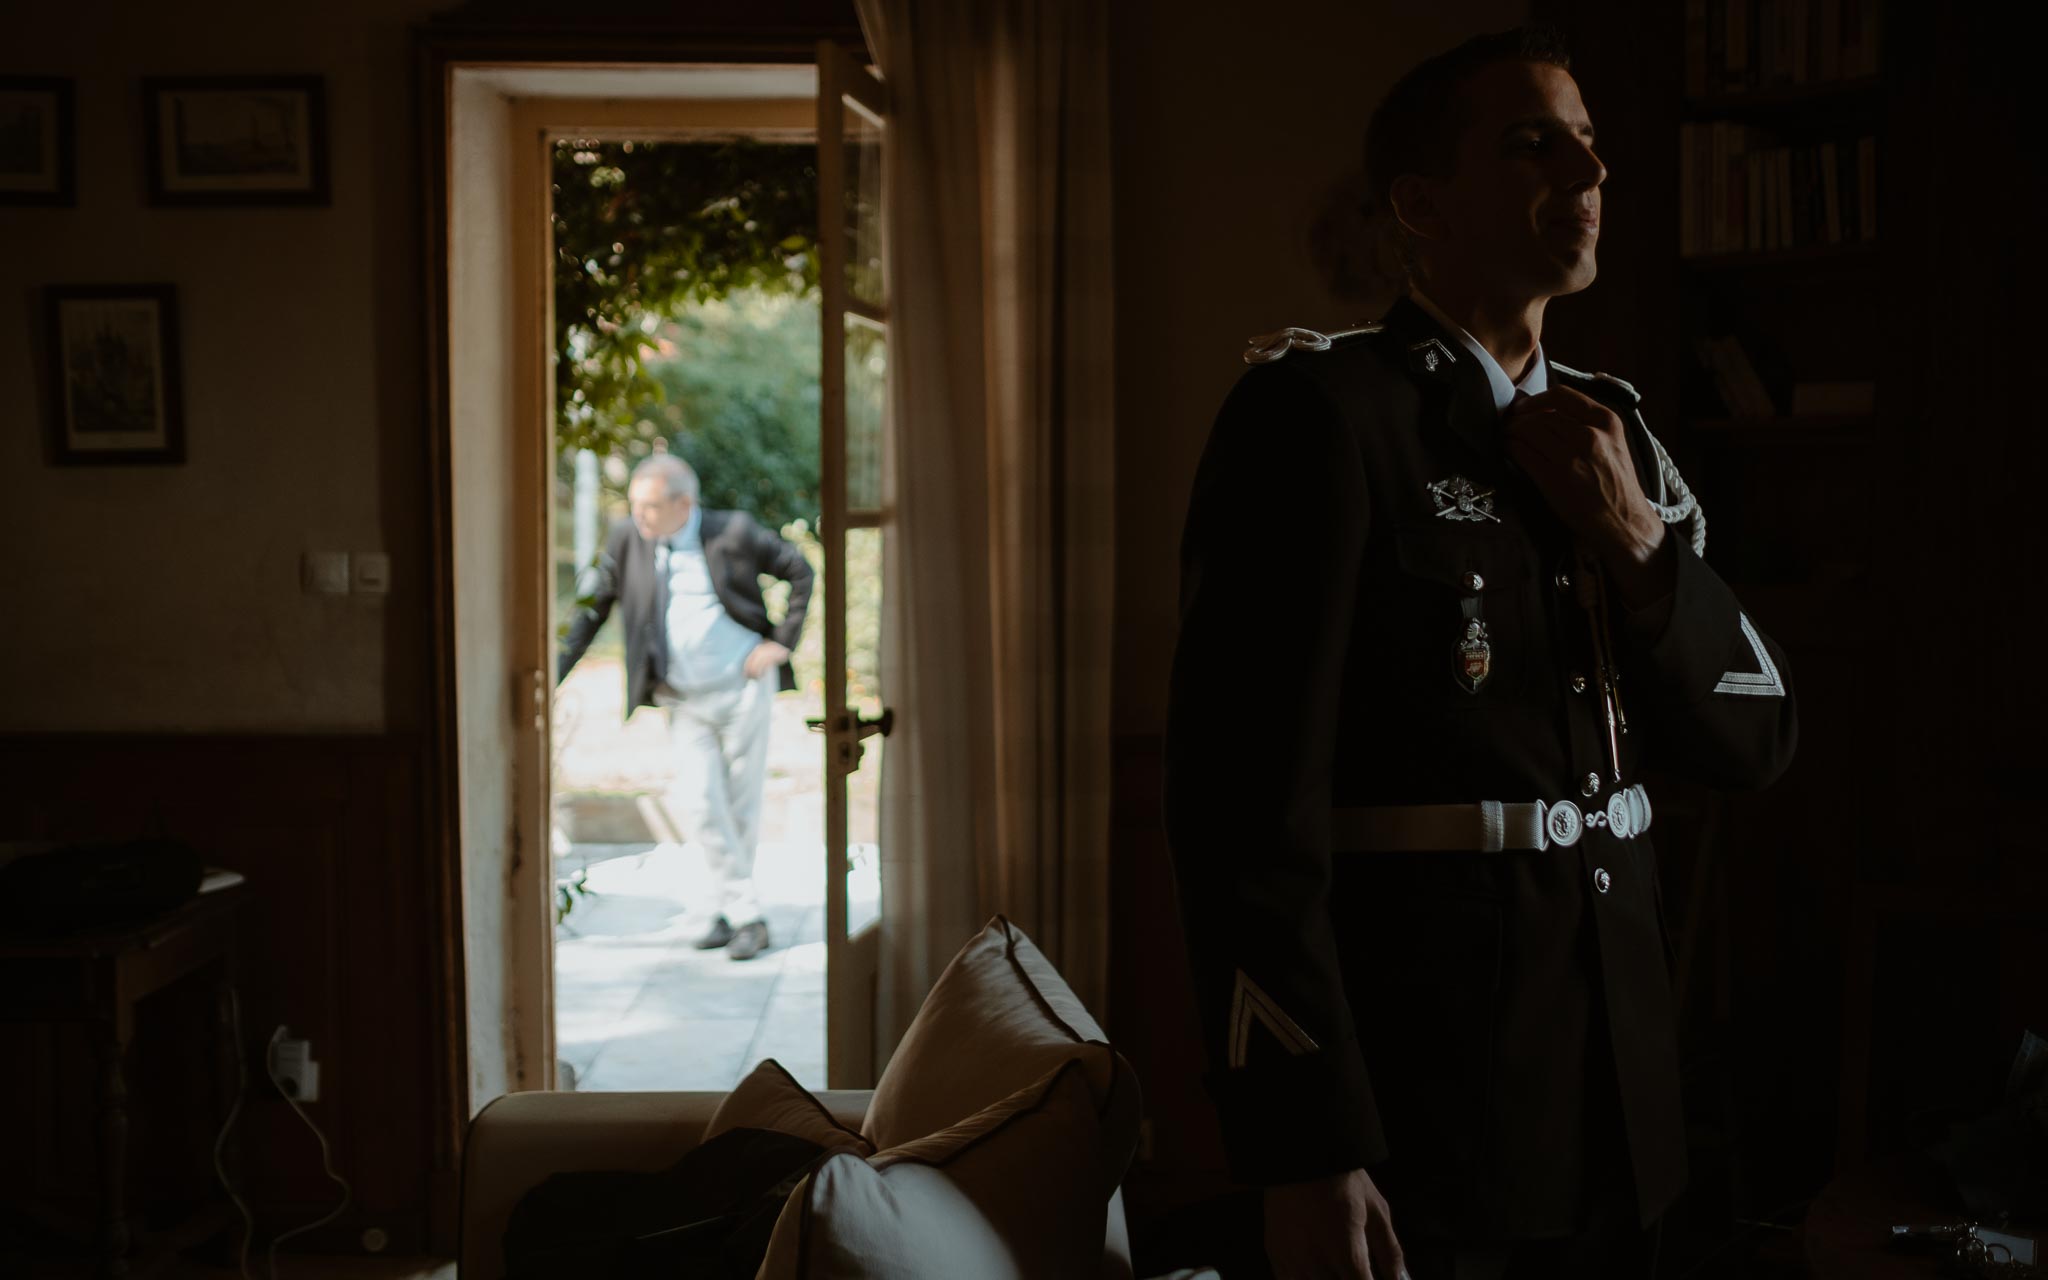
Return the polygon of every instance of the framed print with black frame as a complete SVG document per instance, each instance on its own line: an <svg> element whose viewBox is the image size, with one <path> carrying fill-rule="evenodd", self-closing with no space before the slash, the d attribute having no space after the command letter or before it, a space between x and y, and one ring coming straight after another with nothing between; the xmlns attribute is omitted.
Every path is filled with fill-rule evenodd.
<svg viewBox="0 0 2048 1280"><path fill-rule="evenodd" d="M181 464L185 459L175 287L168 284L50 286L46 291L51 379L51 461L60 464Z"/></svg>
<svg viewBox="0 0 2048 1280"><path fill-rule="evenodd" d="M142 83L148 201L157 206L224 205L329 205L330 199L324 78L319 76L213 76L145 79Z"/></svg>
<svg viewBox="0 0 2048 1280"><path fill-rule="evenodd" d="M69 207L75 205L76 150L73 81L59 77L0 76L0 205L35 205Z"/></svg>

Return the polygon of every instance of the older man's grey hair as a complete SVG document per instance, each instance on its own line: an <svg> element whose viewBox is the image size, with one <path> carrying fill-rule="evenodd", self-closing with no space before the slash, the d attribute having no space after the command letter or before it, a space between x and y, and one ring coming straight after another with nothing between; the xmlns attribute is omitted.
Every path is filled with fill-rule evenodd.
<svg viewBox="0 0 2048 1280"><path fill-rule="evenodd" d="M679 496L688 497L693 503L699 498L700 487L697 475L685 461L673 454L656 453L641 461L633 470L630 480L636 482L646 476L655 476L665 481L668 494L671 498Z"/></svg>

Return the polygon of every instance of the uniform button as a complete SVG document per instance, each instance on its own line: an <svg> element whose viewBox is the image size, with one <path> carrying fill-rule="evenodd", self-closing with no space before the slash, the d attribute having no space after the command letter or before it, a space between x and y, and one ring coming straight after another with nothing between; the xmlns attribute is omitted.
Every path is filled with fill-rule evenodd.
<svg viewBox="0 0 2048 1280"><path fill-rule="evenodd" d="M1573 584L1569 573L1561 571L1555 575L1554 582L1558 590L1562 591L1569 590Z"/></svg>
<svg viewBox="0 0 2048 1280"><path fill-rule="evenodd" d="M1607 870L1603 868L1596 868L1593 874L1593 882L1597 891L1604 894L1609 891L1611 884L1611 878Z"/></svg>
<svg viewBox="0 0 2048 1280"><path fill-rule="evenodd" d="M1464 575L1463 582L1465 589L1472 591L1482 590L1484 586L1483 576L1475 572L1469 572Z"/></svg>
<svg viewBox="0 0 2048 1280"><path fill-rule="evenodd" d="M1574 693L1585 693L1589 684L1583 674L1574 673L1570 678L1570 687Z"/></svg>
<svg viewBox="0 0 2048 1280"><path fill-rule="evenodd" d="M1588 773L1582 783L1582 795L1589 797L1594 795L1600 790L1600 779L1598 773Z"/></svg>

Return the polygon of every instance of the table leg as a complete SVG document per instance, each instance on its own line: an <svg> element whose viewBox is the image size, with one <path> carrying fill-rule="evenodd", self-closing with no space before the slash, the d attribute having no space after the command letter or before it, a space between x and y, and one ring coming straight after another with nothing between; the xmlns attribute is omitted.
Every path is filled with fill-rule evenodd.
<svg viewBox="0 0 2048 1280"><path fill-rule="evenodd" d="M124 1276L128 1273L128 1254L131 1241L126 1211L126 1168L129 1122L127 1110L128 1092L124 1066L128 1044L120 1018L102 1025L99 1036L100 1070L99 1146L102 1200L101 1209L101 1275Z"/></svg>

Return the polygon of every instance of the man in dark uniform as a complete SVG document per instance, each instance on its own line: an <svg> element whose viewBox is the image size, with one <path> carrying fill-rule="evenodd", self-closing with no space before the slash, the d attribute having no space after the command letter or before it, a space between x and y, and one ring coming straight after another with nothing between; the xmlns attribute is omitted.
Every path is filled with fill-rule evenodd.
<svg viewBox="0 0 2048 1280"><path fill-rule="evenodd" d="M1215 1099L1233 1177L1264 1189L1265 1245L1279 1277L1449 1277L1651 1274L1659 1222L1687 1174L1668 942L1651 842L1646 766L1735 789L1768 785L1789 763L1797 733L1788 664L1704 559L1705 518L1620 380L1548 361L1540 344L1545 303L1592 283L1604 168L1564 52L1544 28L1480 37L1417 68L1392 89L1367 130L1367 186L1405 245L1411 285L1379 322L1330 335L1294 328L1255 341L1201 458L1182 543L1181 630L1172 666L1164 811ZM1279 652L1258 651L1276 600L1291 623Z"/></svg>

